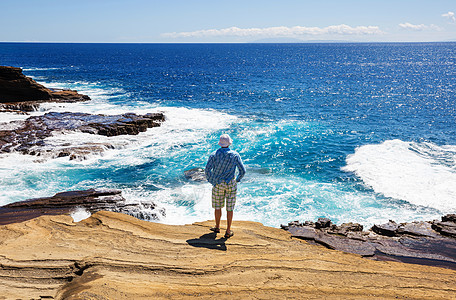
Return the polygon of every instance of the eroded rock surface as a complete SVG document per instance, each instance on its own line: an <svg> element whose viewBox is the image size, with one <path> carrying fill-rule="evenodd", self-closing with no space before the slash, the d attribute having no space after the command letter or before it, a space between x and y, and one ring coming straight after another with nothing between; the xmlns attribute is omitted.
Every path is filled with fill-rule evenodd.
<svg viewBox="0 0 456 300"><path fill-rule="evenodd" d="M223 232L217 235L209 230L213 225L213 221L177 226L142 221L123 214L102 211L94 214L89 218L76 223L68 216L43 216L25 222L0 226L0 298L13 299L37 299L44 298L69 299L265 299L456 299L456 271L448 269L364 259L358 256L330 250L291 238L289 232L252 222L235 221L232 228L236 235L227 240L223 238ZM222 221L221 228L227 225Z"/></svg>
<svg viewBox="0 0 456 300"><path fill-rule="evenodd" d="M125 213L146 220L156 220L165 213L163 209L158 209L153 202L128 202L121 194L121 190L109 189L91 189L87 190L62 192L50 197L31 199L13 203L0 207L0 225L20 222L43 215L48 215L67 214L78 208L83 208L92 213L102 210L112 211Z"/></svg>
<svg viewBox="0 0 456 300"><path fill-rule="evenodd" d="M38 155L42 155L44 151L49 152L54 152L55 157L69 156L72 159L77 159L83 156L87 153L96 152L102 152L107 148L112 148L112 145L105 143L92 143L75 146L61 147L58 148L52 147L45 148L46 144L45 139L56 133L66 131L76 131L106 136L127 135L135 135L148 129L148 128L157 127L165 120L163 113L151 113L143 115L137 115L133 113L128 113L120 115L93 115L84 113L58 112L50 112L40 116L30 117L24 121L14 121L9 124L14 130L0 130L0 152L9 152L16 151L23 154Z"/></svg>
<svg viewBox="0 0 456 300"><path fill-rule="evenodd" d="M47 88L28 77L23 74L21 68L4 66L0 66L0 109L8 111L32 111L37 109L42 102L73 102L90 100L89 96L80 94L73 90L55 90Z"/></svg>
<svg viewBox="0 0 456 300"><path fill-rule="evenodd" d="M456 270L456 215L451 214L442 217L442 221L403 223L399 224L391 220L387 223L373 226L369 231L363 231L362 225L354 223L346 223L339 226L332 224L329 219L321 218L316 222L306 222L302 223L298 221L290 222L287 226L281 225L295 237L312 241L325 246L328 248L361 255L367 257L371 257L375 259L394 260L413 263L436 265Z"/></svg>

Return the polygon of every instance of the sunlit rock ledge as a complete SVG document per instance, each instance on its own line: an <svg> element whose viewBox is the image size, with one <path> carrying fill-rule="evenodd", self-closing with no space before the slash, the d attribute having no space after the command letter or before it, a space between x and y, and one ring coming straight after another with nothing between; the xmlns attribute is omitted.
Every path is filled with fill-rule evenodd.
<svg viewBox="0 0 456 300"><path fill-rule="evenodd" d="M393 299L398 298L421 299L451 299L456 297L456 271L449 269L394 262L376 261L365 259L358 255L334 251L293 238L290 233L280 229L267 227L255 222L235 221L233 229L236 235L227 240L209 230L213 221L176 226L144 221L121 213L101 211L84 220L75 223L69 215L42 216L22 222L0 226L0 287L2 299L32 299L45 298L68 299L175 299L196 297L206 299L222 298L241 299L301 299L305 298L332 299Z"/></svg>
<svg viewBox="0 0 456 300"><path fill-rule="evenodd" d="M91 214L102 210L109 211L119 212L133 216L143 220L157 220L166 214L164 208L158 208L152 200L134 201L136 202L129 201L122 196L121 190L96 188L85 190L69 191L58 193L51 197L35 198L8 204L0 207L0 225L22 222L44 215L54 215L65 214L73 216L79 212L87 216Z"/></svg>

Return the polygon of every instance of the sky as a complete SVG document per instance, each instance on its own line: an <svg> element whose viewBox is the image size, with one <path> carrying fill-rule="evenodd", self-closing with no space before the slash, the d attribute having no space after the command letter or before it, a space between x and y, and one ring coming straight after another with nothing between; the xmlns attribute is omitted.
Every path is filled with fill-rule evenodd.
<svg viewBox="0 0 456 300"><path fill-rule="evenodd" d="M417 42L456 41L456 0L291 0L241 0L124 0L0 0L0 42L88 42L111 43L238 43L262 41L333 41L356 42Z"/></svg>

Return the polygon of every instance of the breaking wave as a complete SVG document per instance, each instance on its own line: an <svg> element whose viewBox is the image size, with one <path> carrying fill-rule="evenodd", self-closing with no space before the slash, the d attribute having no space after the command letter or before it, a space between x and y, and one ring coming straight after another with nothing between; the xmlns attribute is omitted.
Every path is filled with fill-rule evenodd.
<svg viewBox="0 0 456 300"><path fill-rule="evenodd" d="M372 188L375 192L380 193L388 197L404 200L412 204L422 206L428 206L444 212L449 212L456 209L456 146L452 145L441 146L428 142L407 142L399 140L389 140L379 144L362 146L356 149L355 153L347 157L345 171L354 172L364 183Z"/></svg>

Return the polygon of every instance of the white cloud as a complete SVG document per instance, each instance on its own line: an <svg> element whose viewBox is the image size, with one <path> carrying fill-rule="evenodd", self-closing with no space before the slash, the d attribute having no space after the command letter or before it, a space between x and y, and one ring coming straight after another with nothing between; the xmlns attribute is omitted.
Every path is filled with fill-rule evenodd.
<svg viewBox="0 0 456 300"><path fill-rule="evenodd" d="M256 28L244 28L233 27L222 29L211 29L188 32L180 32L166 33L162 34L163 37L174 38L186 38L195 37L199 38L204 37L229 37L227 36L236 37L299 37L307 35L315 36L320 35L379 35L385 33L377 26L362 26L352 27L348 25L342 24L338 25L328 26L323 28L317 27L304 27L300 26L288 27L282 26L278 27Z"/></svg>
<svg viewBox="0 0 456 300"><path fill-rule="evenodd" d="M439 31L442 30L439 26L433 24L429 25L421 24L417 24L417 25L406 22L407 23L403 23L399 24L399 27L402 29L418 31L429 30L427 29Z"/></svg>
<svg viewBox="0 0 456 300"><path fill-rule="evenodd" d="M441 15L442 17L447 18L451 21L454 22L456 22L456 20L455 13L450 11L449 12Z"/></svg>

